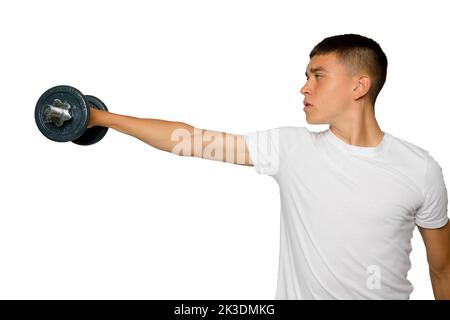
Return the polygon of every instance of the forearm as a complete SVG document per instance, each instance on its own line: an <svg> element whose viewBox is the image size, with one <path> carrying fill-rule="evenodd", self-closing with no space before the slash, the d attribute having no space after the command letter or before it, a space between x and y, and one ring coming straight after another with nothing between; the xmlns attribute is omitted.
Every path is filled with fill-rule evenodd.
<svg viewBox="0 0 450 320"><path fill-rule="evenodd" d="M178 129L193 132L194 127L185 123L179 122L156 119L140 118L130 116L115 114L114 113L91 109L91 113L89 122L89 126L101 126L110 128L134 137L158 149L169 152L173 151L176 145L180 143L179 139L172 139L174 131Z"/></svg>
<svg viewBox="0 0 450 320"><path fill-rule="evenodd" d="M433 290L434 296L436 300L450 300L450 271L444 272L443 272L439 274L433 273L430 269L430 276Z"/></svg>

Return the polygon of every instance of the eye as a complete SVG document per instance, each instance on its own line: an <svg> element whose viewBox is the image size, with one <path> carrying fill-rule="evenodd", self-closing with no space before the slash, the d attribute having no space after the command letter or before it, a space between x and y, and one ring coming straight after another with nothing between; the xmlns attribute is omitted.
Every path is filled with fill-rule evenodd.
<svg viewBox="0 0 450 320"><path fill-rule="evenodd" d="M321 75L315 74L314 76L317 78L321 77ZM309 77L306 77L306 80L309 80Z"/></svg>
<svg viewBox="0 0 450 320"><path fill-rule="evenodd" d="M319 74L315 74L314 77L319 78L323 76ZM308 75L306 78L306 81L310 80L309 79Z"/></svg>

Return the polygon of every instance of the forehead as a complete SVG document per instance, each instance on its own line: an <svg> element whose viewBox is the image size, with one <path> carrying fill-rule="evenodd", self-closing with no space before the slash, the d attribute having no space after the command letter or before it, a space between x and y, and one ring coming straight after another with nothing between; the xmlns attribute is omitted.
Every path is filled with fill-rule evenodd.
<svg viewBox="0 0 450 320"><path fill-rule="evenodd" d="M340 69L341 65L338 62L337 58L335 54L329 53L331 54L327 54L317 55L312 58L311 59L307 66L307 72L311 73L317 71L332 72L336 72Z"/></svg>

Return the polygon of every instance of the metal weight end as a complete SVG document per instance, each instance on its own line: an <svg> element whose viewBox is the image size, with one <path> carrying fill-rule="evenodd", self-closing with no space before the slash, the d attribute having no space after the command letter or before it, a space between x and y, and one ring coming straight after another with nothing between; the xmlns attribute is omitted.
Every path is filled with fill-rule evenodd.
<svg viewBox="0 0 450 320"><path fill-rule="evenodd" d="M45 123L52 123L58 127L61 127L65 121L68 121L72 119L70 112L71 108L70 104L66 102L62 102L62 101L58 99L54 99L53 103L51 105L47 104L43 110L45 119Z"/></svg>

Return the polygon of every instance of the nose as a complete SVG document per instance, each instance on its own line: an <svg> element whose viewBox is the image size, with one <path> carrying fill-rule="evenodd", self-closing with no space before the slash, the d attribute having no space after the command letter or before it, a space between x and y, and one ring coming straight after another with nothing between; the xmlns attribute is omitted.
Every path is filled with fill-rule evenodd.
<svg viewBox="0 0 450 320"><path fill-rule="evenodd" d="M309 95L311 91L308 85L308 82L306 82L304 86L301 88L300 92L304 95L306 95L308 93Z"/></svg>

